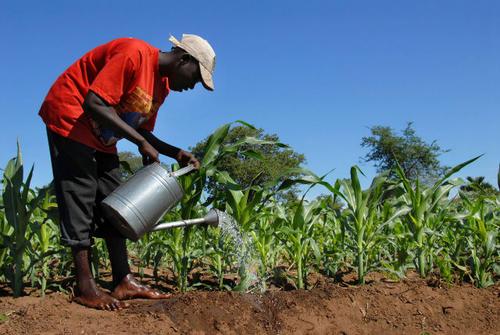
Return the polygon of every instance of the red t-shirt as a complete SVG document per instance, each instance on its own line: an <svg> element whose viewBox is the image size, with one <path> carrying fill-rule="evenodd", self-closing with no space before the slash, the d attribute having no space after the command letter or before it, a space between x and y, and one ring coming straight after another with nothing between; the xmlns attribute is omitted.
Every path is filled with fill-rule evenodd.
<svg viewBox="0 0 500 335"><path fill-rule="evenodd" d="M49 129L58 134L89 146L103 152L116 153L115 143L119 139L112 130L101 127L84 112L82 106L85 97L90 89L106 102L114 107L120 117L135 129L140 128L152 131L155 123L158 110L169 92L168 79L160 76L158 58L160 53L158 49L141 40L130 38L120 38L93 49L69 67L55 82L49 91L41 107L39 114Z"/></svg>

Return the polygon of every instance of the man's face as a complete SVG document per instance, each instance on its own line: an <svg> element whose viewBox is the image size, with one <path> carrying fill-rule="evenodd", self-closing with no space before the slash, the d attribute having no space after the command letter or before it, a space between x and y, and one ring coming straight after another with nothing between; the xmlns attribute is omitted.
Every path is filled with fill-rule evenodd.
<svg viewBox="0 0 500 335"><path fill-rule="evenodd" d="M169 76L169 83L170 89L180 92L186 90L193 89L196 84L201 81L201 75L199 66L198 61L188 54L184 54L175 69Z"/></svg>

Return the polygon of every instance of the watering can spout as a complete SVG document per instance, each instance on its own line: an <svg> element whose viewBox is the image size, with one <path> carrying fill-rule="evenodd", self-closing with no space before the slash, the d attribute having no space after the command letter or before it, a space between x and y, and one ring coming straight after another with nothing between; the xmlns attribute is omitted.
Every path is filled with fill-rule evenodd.
<svg viewBox="0 0 500 335"><path fill-rule="evenodd" d="M221 219L222 219L221 214L222 214L219 210L215 209L211 209L203 218L190 219L178 221L173 222L161 223L153 227L150 231L155 231L162 230L179 227L185 227L199 224L200 225L209 225L214 227L218 226Z"/></svg>
<svg viewBox="0 0 500 335"><path fill-rule="evenodd" d="M215 209L211 209L204 218L204 223L211 226L216 227L219 225L221 219L221 214L222 214L219 210Z"/></svg>

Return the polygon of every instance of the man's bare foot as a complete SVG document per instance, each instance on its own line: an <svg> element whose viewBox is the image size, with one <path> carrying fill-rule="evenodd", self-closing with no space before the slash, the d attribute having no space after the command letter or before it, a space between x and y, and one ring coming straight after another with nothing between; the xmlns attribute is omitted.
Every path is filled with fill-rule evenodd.
<svg viewBox="0 0 500 335"><path fill-rule="evenodd" d="M147 286L141 284L134 278L132 274L129 274L122 279L122 280L115 288L111 295L115 298L119 300L123 300L136 298L153 299L162 299L169 298L171 294L164 294Z"/></svg>
<svg viewBox="0 0 500 335"><path fill-rule="evenodd" d="M101 290L96 287L92 287L94 288L89 289L84 292L78 292L77 290L77 295L72 300L76 302L87 307L103 310L107 310L112 311L119 310L123 308L127 308L129 305L114 298L110 295Z"/></svg>

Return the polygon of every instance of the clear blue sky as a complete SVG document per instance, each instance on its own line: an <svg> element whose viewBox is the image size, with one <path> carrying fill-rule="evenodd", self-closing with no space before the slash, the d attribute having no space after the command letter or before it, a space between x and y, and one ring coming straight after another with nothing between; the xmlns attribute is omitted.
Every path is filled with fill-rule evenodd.
<svg viewBox="0 0 500 335"><path fill-rule="evenodd" d="M0 165L4 166L15 153L16 137L20 140L26 164L35 163L34 185L43 185L52 179L44 125L36 113L51 84L64 69L91 48L118 37L138 37L164 50L170 49L169 33L180 38L182 33L199 34L211 42L217 54L217 66L215 76L216 92L208 93L199 86L192 92L172 93L160 110L155 133L168 142L186 148L204 138L222 123L242 119L275 134L307 158L307 167L321 175L335 167L330 179L347 177L350 165L359 164L368 176L364 183L368 184L375 172L369 164L360 164L360 159L366 152L360 145L361 138L369 134L369 126L384 125L400 130L411 120L418 134L428 141L436 140L443 148L452 150L441 157L443 164L454 165L482 153L484 157L464 170L459 176L482 175L495 185L500 155L500 1L488 1L346 1L121 1L2 1L0 5L1 62L0 105L3 121L0 137ZM120 150L136 150L132 144L120 143Z"/></svg>

